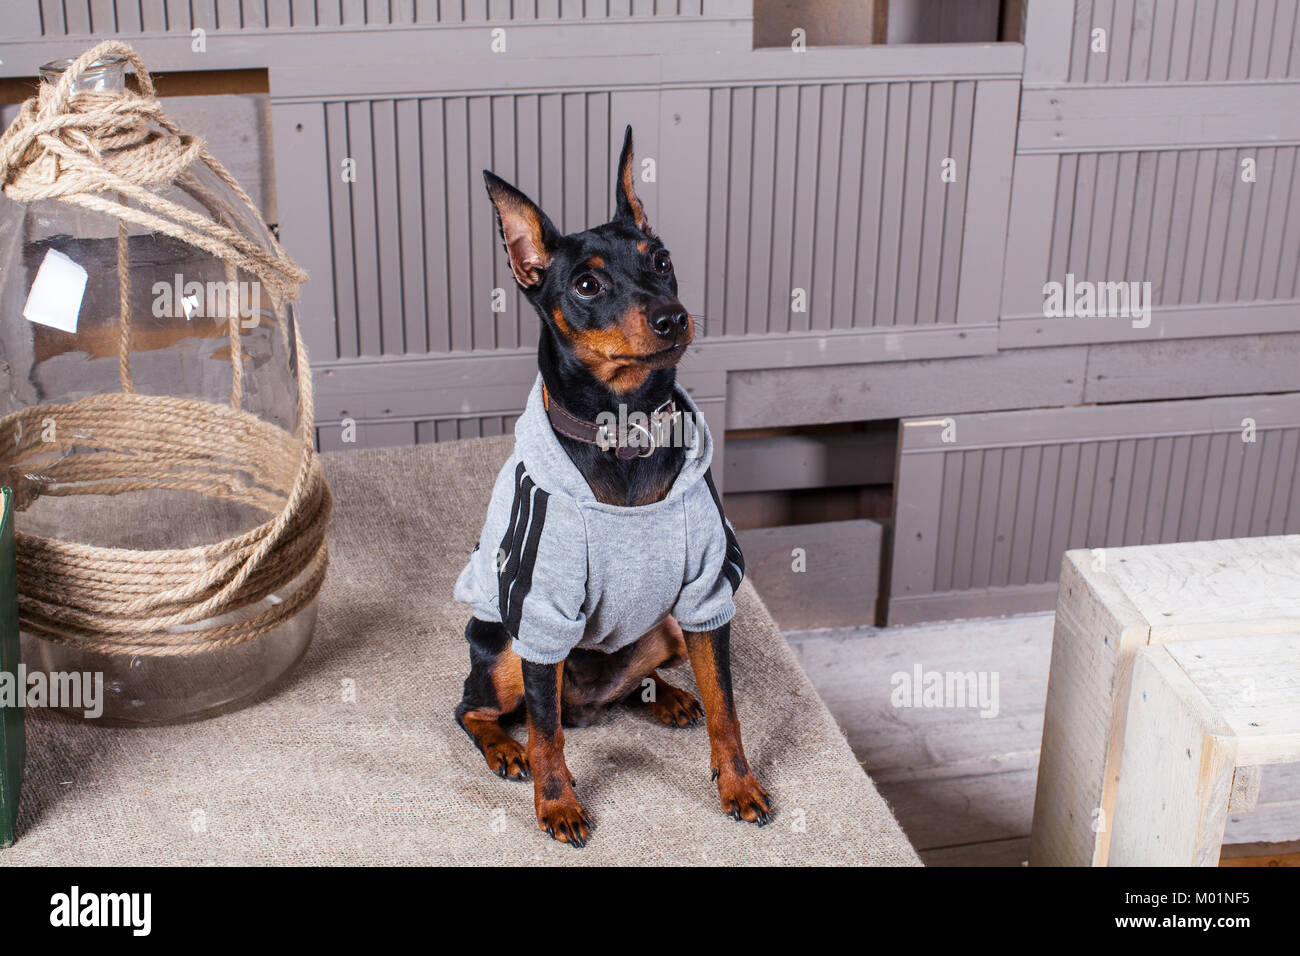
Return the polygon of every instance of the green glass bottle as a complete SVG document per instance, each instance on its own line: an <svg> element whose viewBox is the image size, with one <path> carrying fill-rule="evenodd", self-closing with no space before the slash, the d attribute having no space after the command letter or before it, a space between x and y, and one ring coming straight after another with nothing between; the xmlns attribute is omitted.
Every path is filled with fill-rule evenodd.
<svg viewBox="0 0 1300 956"><path fill-rule="evenodd" d="M8 487L0 489L0 682L9 681L15 697L11 702L0 696L0 849L13 844L25 753L23 711L18 696L19 634L18 630L15 552L12 511L12 494ZM4 692L0 683L0 695Z"/></svg>

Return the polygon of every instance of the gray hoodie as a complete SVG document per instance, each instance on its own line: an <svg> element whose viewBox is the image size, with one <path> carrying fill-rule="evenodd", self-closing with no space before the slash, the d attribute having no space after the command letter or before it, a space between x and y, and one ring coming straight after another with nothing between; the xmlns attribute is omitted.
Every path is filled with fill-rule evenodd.
<svg viewBox="0 0 1300 956"><path fill-rule="evenodd" d="M482 534L454 587L455 600L472 606L476 618L504 623L521 658L545 665L563 660L574 647L613 652L635 641L671 613L686 630L705 631L721 626L734 616L733 594L743 578L744 561L710 475L712 439L691 398L678 385L675 397L679 408L690 413L697 427L687 437L686 461L664 500L632 508L599 502L555 435L543 408L540 375L515 429L516 447L497 477Z"/></svg>

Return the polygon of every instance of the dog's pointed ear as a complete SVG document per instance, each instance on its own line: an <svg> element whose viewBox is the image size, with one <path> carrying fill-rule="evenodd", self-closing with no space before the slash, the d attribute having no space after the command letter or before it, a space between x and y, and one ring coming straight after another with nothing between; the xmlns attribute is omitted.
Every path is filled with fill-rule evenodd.
<svg viewBox="0 0 1300 956"><path fill-rule="evenodd" d="M520 191L488 170L483 170L487 190L496 210L499 230L509 258L511 269L520 285L526 288L536 286L551 263L560 234L542 210Z"/></svg>
<svg viewBox="0 0 1300 956"><path fill-rule="evenodd" d="M632 126L628 124L617 170L616 203L616 219L628 220L645 233L650 231L643 205L635 193L635 184Z"/></svg>

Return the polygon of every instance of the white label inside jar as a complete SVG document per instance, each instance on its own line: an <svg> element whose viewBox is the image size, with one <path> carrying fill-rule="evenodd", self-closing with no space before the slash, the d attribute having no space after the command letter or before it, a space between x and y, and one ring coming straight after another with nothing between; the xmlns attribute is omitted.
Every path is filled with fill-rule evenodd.
<svg viewBox="0 0 1300 956"><path fill-rule="evenodd" d="M49 249L45 255L32 286L23 311L23 316L31 322L76 334L80 310L89 274L81 265L57 250Z"/></svg>

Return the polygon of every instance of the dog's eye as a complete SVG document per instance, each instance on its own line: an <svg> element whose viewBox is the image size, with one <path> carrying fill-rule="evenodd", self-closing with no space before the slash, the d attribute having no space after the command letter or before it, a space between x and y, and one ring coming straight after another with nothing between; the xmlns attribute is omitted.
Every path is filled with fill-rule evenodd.
<svg viewBox="0 0 1300 956"><path fill-rule="evenodd" d="M669 254L663 250L659 250L654 255L653 263L656 272L662 275L666 275L672 273L672 263Z"/></svg>
<svg viewBox="0 0 1300 956"><path fill-rule="evenodd" d="M580 296L584 298L591 298L597 295L602 289L600 282L595 276L589 273L585 273L578 277L573 286L575 292Z"/></svg>

